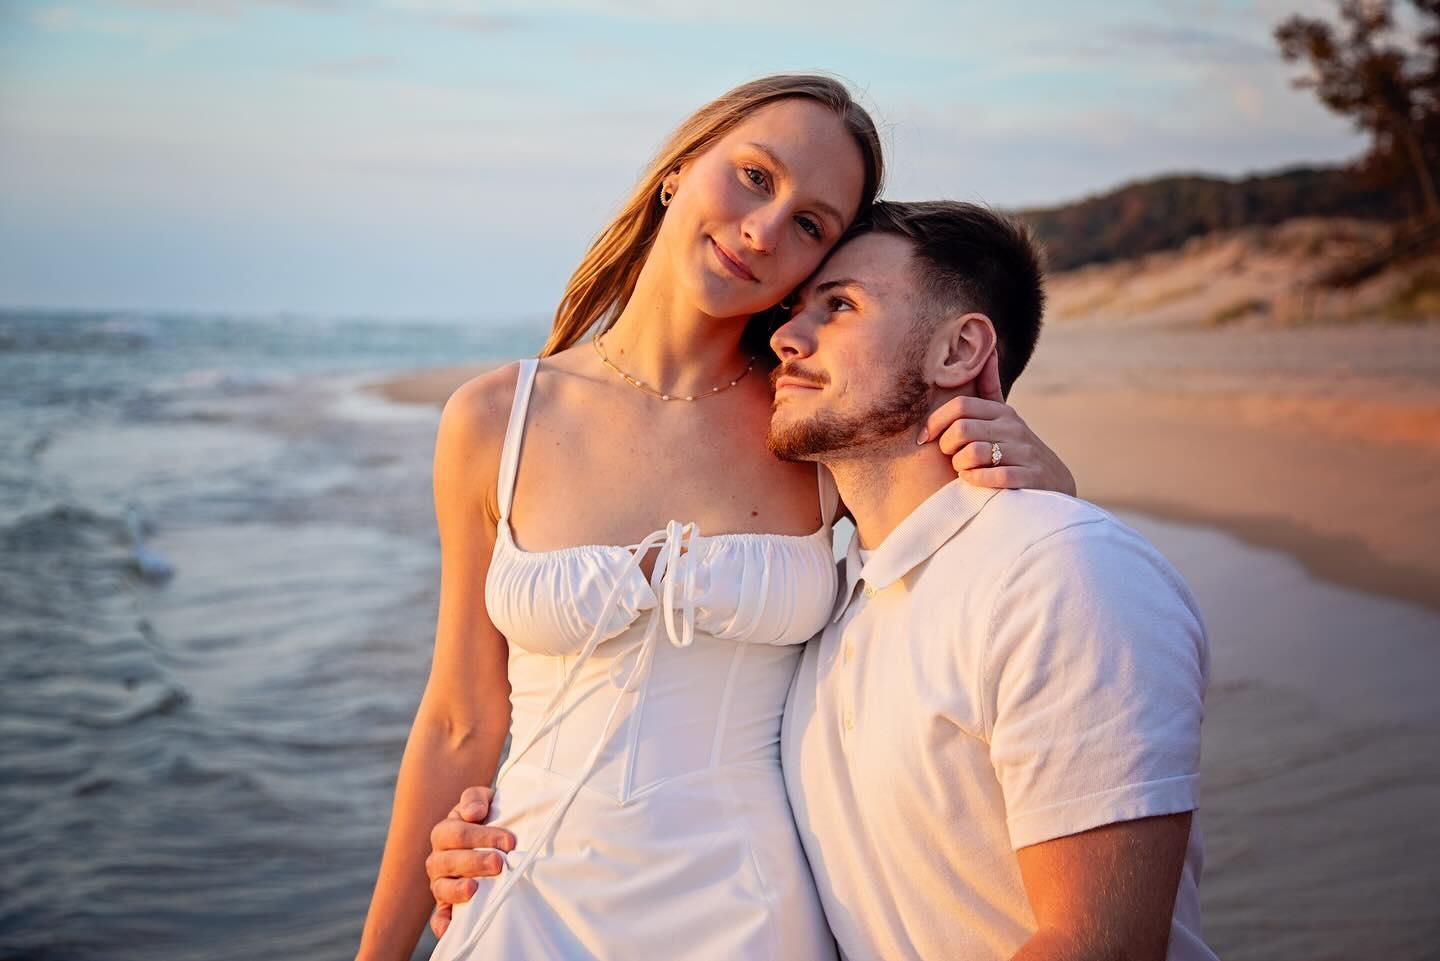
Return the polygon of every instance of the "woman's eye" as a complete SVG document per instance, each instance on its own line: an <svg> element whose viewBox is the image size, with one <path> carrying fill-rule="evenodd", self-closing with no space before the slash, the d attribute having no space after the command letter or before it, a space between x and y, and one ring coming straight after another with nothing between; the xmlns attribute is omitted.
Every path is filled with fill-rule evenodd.
<svg viewBox="0 0 1440 961"><path fill-rule="evenodd" d="M768 181L764 172L758 168L754 167L743 167L744 171L748 179L755 185L763 188L767 186Z"/></svg>
<svg viewBox="0 0 1440 961"><path fill-rule="evenodd" d="M829 311L833 313L851 309L853 307L848 302L836 297L829 298Z"/></svg>
<svg viewBox="0 0 1440 961"><path fill-rule="evenodd" d="M814 221L807 217L799 217L798 221L803 229L809 234L816 239L820 239L823 232L819 225Z"/></svg>

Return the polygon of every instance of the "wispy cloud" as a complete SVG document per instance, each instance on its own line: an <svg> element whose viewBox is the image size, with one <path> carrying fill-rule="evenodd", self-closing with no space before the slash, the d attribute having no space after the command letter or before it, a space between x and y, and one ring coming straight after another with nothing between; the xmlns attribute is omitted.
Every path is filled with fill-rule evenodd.
<svg viewBox="0 0 1440 961"><path fill-rule="evenodd" d="M1270 64L1276 61L1278 55L1272 47L1249 38L1219 31L1154 23L1116 23L1088 35L1051 39L1030 48L1037 54L1053 64L1074 63L1101 64L1121 70L1127 61L1143 61L1148 65L1160 61L1166 61L1182 69L1203 64Z"/></svg>
<svg viewBox="0 0 1440 961"><path fill-rule="evenodd" d="M577 62L596 64L625 62L644 55L644 51L637 47L596 42L589 42L573 47L573 55Z"/></svg>
<svg viewBox="0 0 1440 961"><path fill-rule="evenodd" d="M745 25L758 29L772 29L779 26L823 27L827 25L852 24L867 16L877 16L871 0L790 0L782 4L773 4L764 10L763 21L757 23L755 8L741 4L717 4L692 0L378 0L385 8L430 14L473 15L484 14L505 18L517 15L552 18L577 16L630 23L703 26L707 24ZM940 9L944 5L920 0L920 7Z"/></svg>
<svg viewBox="0 0 1440 961"><path fill-rule="evenodd" d="M478 3L473 0L380 0L380 8L385 11L409 16L439 27L465 32L485 35L504 31L519 25L520 21L515 15L494 13L494 3Z"/></svg>
<svg viewBox="0 0 1440 961"><path fill-rule="evenodd" d="M403 65L402 61L392 56L381 54L369 54L323 61L306 67L307 72L333 76L372 76L395 73L397 68Z"/></svg>
<svg viewBox="0 0 1440 961"><path fill-rule="evenodd" d="M286 7L301 10L319 12L341 12L344 8L340 0L114 0L121 5L141 9L232 19L259 6Z"/></svg>
<svg viewBox="0 0 1440 961"><path fill-rule="evenodd" d="M1111 31L1113 39L1131 49L1135 48L1195 60L1225 63L1272 63L1277 57L1273 47L1248 38L1221 32L1185 26L1153 23L1137 23L1118 26Z"/></svg>
<svg viewBox="0 0 1440 961"><path fill-rule="evenodd" d="M501 32L515 27L519 22L509 18L498 17L475 13L435 13L427 17L433 22L460 31L485 35Z"/></svg>
<svg viewBox="0 0 1440 961"><path fill-rule="evenodd" d="M141 41L149 51L169 50L183 45L193 37L193 31L180 25L142 23L120 17L96 15L67 6L55 6L38 9L30 14L30 21L44 30L55 33L75 32L100 34Z"/></svg>

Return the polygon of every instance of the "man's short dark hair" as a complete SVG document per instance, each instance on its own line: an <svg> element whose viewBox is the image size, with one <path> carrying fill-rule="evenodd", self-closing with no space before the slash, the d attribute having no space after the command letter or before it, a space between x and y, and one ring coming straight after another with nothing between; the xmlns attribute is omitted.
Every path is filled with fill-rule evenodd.
<svg viewBox="0 0 1440 961"><path fill-rule="evenodd" d="M941 317L959 312L979 312L989 317L997 333L999 369L1002 388L1006 395L1028 362L1038 339L1045 301L1043 252L1026 225L983 205L953 201L901 202L877 201L864 219L853 225L846 239L869 233L896 235L911 242L922 293L931 310Z"/></svg>

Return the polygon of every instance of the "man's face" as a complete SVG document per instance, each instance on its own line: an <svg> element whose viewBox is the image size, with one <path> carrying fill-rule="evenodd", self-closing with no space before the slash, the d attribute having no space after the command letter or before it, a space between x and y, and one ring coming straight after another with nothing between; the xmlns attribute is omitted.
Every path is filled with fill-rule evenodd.
<svg viewBox="0 0 1440 961"><path fill-rule="evenodd" d="M781 460L823 460L915 433L929 410L930 390L922 365L928 342L920 317L922 302L916 287L910 242L892 235L864 234L839 248L797 293L790 319L770 338L781 362L772 375L775 394L767 445Z"/></svg>

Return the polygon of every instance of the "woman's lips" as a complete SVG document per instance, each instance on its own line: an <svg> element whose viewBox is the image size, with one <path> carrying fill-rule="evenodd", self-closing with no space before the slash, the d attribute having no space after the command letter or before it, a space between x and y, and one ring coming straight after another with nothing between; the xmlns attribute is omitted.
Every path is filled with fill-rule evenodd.
<svg viewBox="0 0 1440 961"><path fill-rule="evenodd" d="M717 259L728 271L738 278L753 282L758 282L757 278L746 266L712 238L710 238L711 243Z"/></svg>

